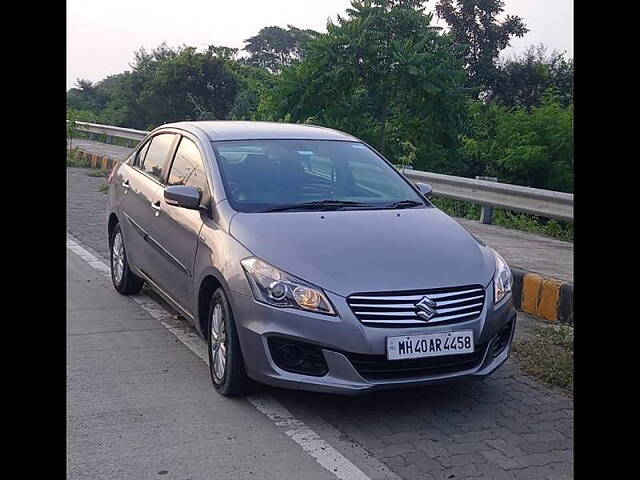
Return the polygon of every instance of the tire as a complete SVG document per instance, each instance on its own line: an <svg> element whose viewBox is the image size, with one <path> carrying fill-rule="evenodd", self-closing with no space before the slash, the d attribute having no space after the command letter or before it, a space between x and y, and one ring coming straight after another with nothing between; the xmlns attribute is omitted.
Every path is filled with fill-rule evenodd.
<svg viewBox="0 0 640 480"><path fill-rule="evenodd" d="M242 396L249 392L252 382L246 374L245 368L233 315L228 299L222 288L218 288L213 294L211 298L208 311L207 332L207 337L209 360L209 368L212 381L217 392L224 396Z"/></svg>
<svg viewBox="0 0 640 480"><path fill-rule="evenodd" d="M110 261L111 279L116 290L121 294L126 295L130 295L138 293L142 288L145 281L132 272L129 266L127 258L120 224L118 222L115 226L111 234L110 243Z"/></svg>

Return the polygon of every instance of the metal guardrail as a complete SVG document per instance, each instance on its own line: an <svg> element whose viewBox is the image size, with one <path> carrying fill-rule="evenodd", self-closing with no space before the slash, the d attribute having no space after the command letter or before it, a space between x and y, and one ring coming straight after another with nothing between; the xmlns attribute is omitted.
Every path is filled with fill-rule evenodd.
<svg viewBox="0 0 640 480"><path fill-rule="evenodd" d="M402 173L413 182L420 182L429 183L433 189L433 194L453 199L467 201L483 205L508 209L550 218L573 222L573 213L574 195L566 193L495 182L414 170L407 170Z"/></svg>
<svg viewBox="0 0 640 480"><path fill-rule="evenodd" d="M483 206L503 208L545 217L557 219L573 223L573 213L574 195L566 193L476 179L434 173L410 169L405 169L401 172L411 181L428 183L432 186L434 195L479 204ZM132 140L141 140L150 132L139 130L81 122L75 122L77 130L88 133L104 135L108 137L117 137Z"/></svg>
<svg viewBox="0 0 640 480"><path fill-rule="evenodd" d="M112 126L75 121L77 131L93 134L105 135L108 137L114 137L140 141L149 133L148 131Z"/></svg>

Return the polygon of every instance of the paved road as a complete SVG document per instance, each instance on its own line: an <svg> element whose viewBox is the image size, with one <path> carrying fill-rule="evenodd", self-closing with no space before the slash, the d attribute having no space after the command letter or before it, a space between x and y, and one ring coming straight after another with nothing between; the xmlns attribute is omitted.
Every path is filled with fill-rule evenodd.
<svg viewBox="0 0 640 480"><path fill-rule="evenodd" d="M573 283L574 244L571 242L494 225L486 225L476 221L466 219L456 218L457 221L483 241L500 252L510 265L527 271L538 273L544 276L555 278L563 281Z"/></svg>
<svg viewBox="0 0 640 480"><path fill-rule="evenodd" d="M573 243L545 236L528 233L493 225L485 225L473 220L456 219L464 226L478 237L499 251L511 266L568 282L573 283ZM72 143L84 150L103 155L109 155L118 159L124 159L131 150L125 147L110 145L88 140L76 140Z"/></svg>
<svg viewBox="0 0 640 480"><path fill-rule="evenodd" d="M212 390L205 365L183 345L172 339L130 302L114 294L103 276L100 282L75 260L69 261L68 340L69 427L68 440L71 478L147 478L167 469L169 478L291 478L281 473L284 466L296 465L295 478L327 478L324 471L280 430L273 430L245 400L221 400ZM403 391L381 392L364 397L350 398L266 388L261 389L318 432L340 452L371 478L381 471L377 461L403 479L520 478L573 478L573 400L528 378L510 360L495 375L483 381L472 381ZM78 241L94 250L97 256L106 255L104 212L106 195L97 190L104 179L88 177L86 169L68 169L67 229ZM224 452L220 475L211 475L213 453ZM532 321L520 314L519 327Z"/></svg>

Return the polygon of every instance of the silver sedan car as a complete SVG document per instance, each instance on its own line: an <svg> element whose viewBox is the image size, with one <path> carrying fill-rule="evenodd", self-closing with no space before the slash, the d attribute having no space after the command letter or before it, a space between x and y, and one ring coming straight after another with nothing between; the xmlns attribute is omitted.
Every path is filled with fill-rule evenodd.
<svg viewBox="0 0 640 480"><path fill-rule="evenodd" d="M416 386L445 380L486 376L496 370L509 356L516 317L512 296L512 273L503 258L430 203L431 187L425 184L413 185L371 146L345 133L314 126L259 122L209 121L166 124L152 131L125 160L114 168L109 178L108 229L113 285L121 294L136 294L145 282L193 324L208 342L210 372L215 390L224 395L246 394L253 381L289 388L357 395L377 389Z"/></svg>

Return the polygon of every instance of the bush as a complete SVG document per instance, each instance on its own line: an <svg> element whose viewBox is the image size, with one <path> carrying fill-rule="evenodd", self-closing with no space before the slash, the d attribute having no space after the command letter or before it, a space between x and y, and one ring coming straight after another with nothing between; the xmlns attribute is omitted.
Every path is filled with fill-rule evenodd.
<svg viewBox="0 0 640 480"><path fill-rule="evenodd" d="M431 201L440 209L447 214L459 218L463 218L473 220L479 220L481 208L480 205L468 202L448 198L444 197L434 196Z"/></svg>
<svg viewBox="0 0 640 480"><path fill-rule="evenodd" d="M486 105L479 102L472 102L469 110L470 124L470 134L464 138L461 156L466 164L475 166L483 171L477 175L497 176L500 182L565 192L573 192L573 106L563 107L550 92L544 98L541 105L534 107L529 111L523 107L508 108L496 103Z"/></svg>
<svg viewBox="0 0 640 480"><path fill-rule="evenodd" d="M66 164L70 167L89 167L89 162L86 158L82 158L79 153L78 149L69 149L67 155L67 160Z"/></svg>

